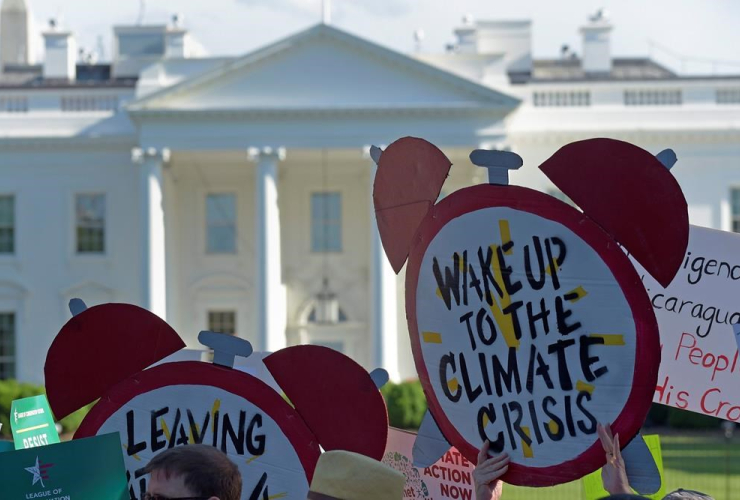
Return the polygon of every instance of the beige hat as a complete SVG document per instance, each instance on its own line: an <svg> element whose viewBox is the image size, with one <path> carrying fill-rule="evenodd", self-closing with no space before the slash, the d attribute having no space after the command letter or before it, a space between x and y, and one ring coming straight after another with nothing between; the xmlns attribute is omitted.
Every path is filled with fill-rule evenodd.
<svg viewBox="0 0 740 500"><path fill-rule="evenodd" d="M405 475L375 460L360 454L344 451L328 451L321 455L317 464L309 492L308 499L323 500L333 499L344 500L402 500L405 483Z"/></svg>

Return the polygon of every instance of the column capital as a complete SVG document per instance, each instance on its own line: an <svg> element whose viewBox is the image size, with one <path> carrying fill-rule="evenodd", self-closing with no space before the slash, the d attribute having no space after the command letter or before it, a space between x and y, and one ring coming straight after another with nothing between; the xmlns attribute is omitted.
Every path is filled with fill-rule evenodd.
<svg viewBox="0 0 740 500"><path fill-rule="evenodd" d="M169 163L170 159L171 153L169 148L158 148L152 147L144 148L136 147L132 149L131 154L132 162L139 164L143 163L146 159L153 159L161 161L163 163Z"/></svg>
<svg viewBox="0 0 740 500"><path fill-rule="evenodd" d="M279 161L284 161L286 156L286 149L283 147L261 146L263 147L250 147L247 149L248 159L251 161L258 161L263 158L268 157L273 157Z"/></svg>

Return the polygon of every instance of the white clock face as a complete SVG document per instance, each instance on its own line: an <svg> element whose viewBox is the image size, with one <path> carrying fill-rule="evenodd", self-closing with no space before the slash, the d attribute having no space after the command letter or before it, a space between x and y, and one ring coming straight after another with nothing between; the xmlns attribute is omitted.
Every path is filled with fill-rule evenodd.
<svg viewBox="0 0 740 500"><path fill-rule="evenodd" d="M488 438L495 452L508 452L516 463L532 467L550 467L578 457L597 441L596 422L613 422L622 411L632 390L636 348L636 329L632 311L613 274L594 249L564 225L527 212L504 207L492 207L470 212L447 222L429 244L421 263L415 298L418 341L429 381L444 417L434 414L441 427L452 428L476 449Z"/></svg>
<svg viewBox="0 0 740 500"><path fill-rule="evenodd" d="M197 443L212 445L224 451L240 470L243 480L242 499L261 498L266 491L269 498L305 498L309 487L307 478L299 457L288 439L275 421L258 407L241 397L216 387L200 385L170 385L134 397L111 415L98 430L97 434L119 432L130 486L137 499L142 497L148 478L139 472L153 457L171 447Z"/></svg>

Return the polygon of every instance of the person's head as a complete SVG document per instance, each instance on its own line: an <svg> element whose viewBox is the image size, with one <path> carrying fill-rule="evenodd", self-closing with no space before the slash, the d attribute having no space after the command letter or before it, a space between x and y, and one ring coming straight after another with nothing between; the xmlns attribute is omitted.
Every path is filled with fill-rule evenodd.
<svg viewBox="0 0 740 500"><path fill-rule="evenodd" d="M183 499L187 498L209 500L239 500L241 496L242 480L238 468L226 455L216 448L206 445L194 444L170 449L154 457L145 467L144 472L150 474L146 498L164 499Z"/></svg>
<svg viewBox="0 0 740 500"><path fill-rule="evenodd" d="M713 500L713 497L697 491L691 490L678 489L666 495L662 500Z"/></svg>
<svg viewBox="0 0 740 500"><path fill-rule="evenodd" d="M404 495L405 476L401 473L382 463L366 456L351 452L340 450L335 450L322 453L316 466L308 495L308 500L340 499L345 500L402 500Z"/></svg>

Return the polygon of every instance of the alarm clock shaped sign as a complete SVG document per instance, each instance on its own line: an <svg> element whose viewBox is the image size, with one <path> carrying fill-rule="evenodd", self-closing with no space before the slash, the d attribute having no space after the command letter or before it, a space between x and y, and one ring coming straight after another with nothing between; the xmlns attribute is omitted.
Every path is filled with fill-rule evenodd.
<svg viewBox="0 0 740 500"><path fill-rule="evenodd" d="M668 169L647 152L624 142L607 140L585 141L562 149L541 167L559 185L560 176L574 176L578 168L591 167L568 192L584 211L532 189L507 185L507 170L521 166L521 159L513 153L477 150L470 155L473 162L491 168L490 183L456 191L434 204L451 162L434 146L420 139L404 138L390 145L379 157L374 196L378 223L385 250L397 271L409 255L406 272L406 310L413 354L432 418L445 440L474 462L482 443L489 440L492 453L508 453L513 460L503 480L518 485L546 486L575 480L604 464L604 453L597 436L597 423L610 423L626 444L638 433L653 399L660 359L658 328L649 299L622 246L644 260L659 279L670 279L677 270L687 242L686 203ZM579 199L600 197L603 204L616 193L624 200L594 219ZM627 183L647 182L655 194L656 182L669 196L654 195L657 199L640 199L639 189L626 190ZM625 225L614 218L632 217L635 205L643 212ZM602 188L587 185L592 178L613 183ZM669 224L651 231L666 218ZM412 186L410 194L398 186Z"/></svg>
<svg viewBox="0 0 740 500"><path fill-rule="evenodd" d="M214 363L191 361L168 362L148 367L185 346L175 332L156 315L135 306L126 304L105 304L87 309L83 307L62 329L48 352L45 370L49 401L57 418L99 398L78 429L75 438L119 432L131 499L143 498L148 481L143 469L152 457L168 448L196 443L214 446L225 452L238 467L243 479L242 499L273 498L305 498L321 450L345 449L380 459L384 451L388 422L384 401L371 375L349 358L333 350L317 346L294 346L265 356L264 364L293 405L288 404L279 393L257 378L233 368L236 356L249 356L253 350L246 340L211 332L201 332L198 340L214 350ZM75 359L87 359L89 363L76 363Z"/></svg>

